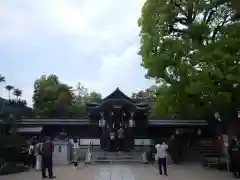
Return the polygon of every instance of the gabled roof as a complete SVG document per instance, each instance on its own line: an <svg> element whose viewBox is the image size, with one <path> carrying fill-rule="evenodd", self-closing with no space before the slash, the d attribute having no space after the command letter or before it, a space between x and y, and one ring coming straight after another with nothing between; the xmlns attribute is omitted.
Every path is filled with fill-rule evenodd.
<svg viewBox="0 0 240 180"><path fill-rule="evenodd" d="M134 101L120 90L119 88L115 88L117 89L115 90L109 95L102 100L103 101L105 101L109 99L124 99L130 101L131 103L135 103L135 101Z"/></svg>
<svg viewBox="0 0 240 180"><path fill-rule="evenodd" d="M149 109L149 105L146 103L136 103L136 101L135 101L122 92L119 88L116 88L111 94L106 97L99 103L87 103L88 111L92 113L94 113L92 112L98 113L107 109L111 108L115 106L123 106L127 108L132 111L138 110L142 111L146 111Z"/></svg>

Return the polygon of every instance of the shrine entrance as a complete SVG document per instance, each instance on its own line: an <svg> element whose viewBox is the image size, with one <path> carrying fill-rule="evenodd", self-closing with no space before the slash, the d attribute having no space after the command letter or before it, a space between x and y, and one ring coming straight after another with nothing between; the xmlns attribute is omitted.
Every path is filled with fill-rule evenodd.
<svg viewBox="0 0 240 180"><path fill-rule="evenodd" d="M110 113L106 113L106 114L110 114L110 116L104 116L104 114L99 122L100 122L100 127L102 122L103 123L102 128L102 138L106 138L105 139L106 142L102 144L102 148L108 151L129 151L133 148L133 144L134 142L132 134L133 134L134 122L134 113L127 111L124 107L125 106L114 106L110 109Z"/></svg>
<svg viewBox="0 0 240 180"><path fill-rule="evenodd" d="M98 104L88 104L88 108L89 116L92 120L98 121L99 128L101 128L101 135L100 140L102 149L108 151L129 151L134 148L134 144L133 129L137 126L137 121L136 117L137 113L141 112L145 110L148 111L148 106L144 106L144 104L141 104L141 107L134 101L123 93L117 88L115 91L105 98Z"/></svg>

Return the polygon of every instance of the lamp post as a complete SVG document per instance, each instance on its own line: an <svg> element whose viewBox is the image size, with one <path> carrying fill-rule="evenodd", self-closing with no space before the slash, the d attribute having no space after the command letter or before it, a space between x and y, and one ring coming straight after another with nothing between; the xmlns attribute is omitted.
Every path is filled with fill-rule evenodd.
<svg viewBox="0 0 240 180"><path fill-rule="evenodd" d="M132 112L131 111L129 122L129 127L133 128L134 126L135 128L135 120L133 118L134 113Z"/></svg>

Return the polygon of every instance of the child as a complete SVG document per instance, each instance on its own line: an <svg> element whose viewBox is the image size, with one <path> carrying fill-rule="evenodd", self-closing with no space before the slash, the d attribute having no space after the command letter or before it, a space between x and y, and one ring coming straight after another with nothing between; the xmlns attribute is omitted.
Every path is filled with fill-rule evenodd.
<svg viewBox="0 0 240 180"><path fill-rule="evenodd" d="M78 140L75 138L73 142L73 168L76 169L78 168L78 156L77 152L79 147Z"/></svg>

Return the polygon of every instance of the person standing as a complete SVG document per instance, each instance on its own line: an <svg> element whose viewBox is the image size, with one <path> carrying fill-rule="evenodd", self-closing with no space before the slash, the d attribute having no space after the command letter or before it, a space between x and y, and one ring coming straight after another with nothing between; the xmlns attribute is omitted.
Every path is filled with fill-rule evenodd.
<svg viewBox="0 0 240 180"><path fill-rule="evenodd" d="M43 144L41 140L39 140L35 147L35 151L36 161L36 169L38 172L41 168L42 161L42 157L40 152L42 147L42 143Z"/></svg>
<svg viewBox="0 0 240 180"><path fill-rule="evenodd" d="M240 178L240 142L237 137L238 136L233 136L232 139L231 144L229 148L229 153L230 157L231 165L232 172L235 178Z"/></svg>
<svg viewBox="0 0 240 180"><path fill-rule="evenodd" d="M124 151L124 129L121 127L120 127L117 132L118 140L118 147L119 151Z"/></svg>
<svg viewBox="0 0 240 180"><path fill-rule="evenodd" d="M35 146L33 141L32 140L29 146L28 153L28 168L33 167L31 168L35 168L36 157L35 156Z"/></svg>
<svg viewBox="0 0 240 180"><path fill-rule="evenodd" d="M78 168L78 153L77 153L79 148L79 144L77 139L75 138L73 142L73 168L76 169Z"/></svg>
<svg viewBox="0 0 240 180"><path fill-rule="evenodd" d="M164 175L168 176L166 175L168 175L167 170L167 153L168 145L163 142L162 139L158 145L157 143L155 147L157 152L156 153L156 158L158 162L160 176L161 174L162 176L164 171Z"/></svg>
<svg viewBox="0 0 240 180"><path fill-rule="evenodd" d="M53 176L53 161L52 159L54 150L54 146L52 141L51 138L47 138L47 139L43 144L41 149L42 159L42 178L46 178L47 177L46 174L46 168L48 171L49 179L52 179L57 177Z"/></svg>
<svg viewBox="0 0 240 180"><path fill-rule="evenodd" d="M113 130L112 128L109 134L110 142L110 150L111 152L115 151L115 137L116 135L114 131Z"/></svg>

